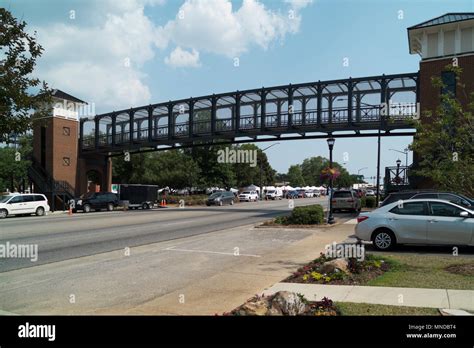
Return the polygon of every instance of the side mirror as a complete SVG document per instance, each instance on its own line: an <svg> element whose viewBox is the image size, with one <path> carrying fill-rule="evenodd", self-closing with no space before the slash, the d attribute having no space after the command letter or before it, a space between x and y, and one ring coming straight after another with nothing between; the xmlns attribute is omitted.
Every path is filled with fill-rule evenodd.
<svg viewBox="0 0 474 348"><path fill-rule="evenodd" d="M471 217L470 216L470 215L467 211L463 211L460 213L460 217L467 218Z"/></svg>

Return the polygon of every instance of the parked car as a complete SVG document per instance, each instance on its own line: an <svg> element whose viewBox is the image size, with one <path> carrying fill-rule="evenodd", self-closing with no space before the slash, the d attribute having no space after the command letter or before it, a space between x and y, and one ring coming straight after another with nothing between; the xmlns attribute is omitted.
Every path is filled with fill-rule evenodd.
<svg viewBox="0 0 474 348"><path fill-rule="evenodd" d="M287 194L287 198L290 199L294 199L299 198L299 194L298 191L292 190L294 191L289 191Z"/></svg>
<svg viewBox="0 0 474 348"><path fill-rule="evenodd" d="M394 192L389 194L382 203L381 206L385 206L386 205L400 200L413 199L439 199L449 201L456 204L463 206L471 210L474 210L474 200L470 198L464 196L460 194L449 192L425 191L402 191L400 192Z"/></svg>
<svg viewBox="0 0 474 348"><path fill-rule="evenodd" d="M397 244L449 245L474 245L474 211L464 207L447 201L436 199L411 199L391 203L368 213L362 213L357 219L358 223L355 228L356 236L359 240L372 241L375 248L379 250L390 250Z"/></svg>
<svg viewBox="0 0 474 348"><path fill-rule="evenodd" d="M81 211L81 210L85 213L89 213L93 208L95 211L99 211L103 209L107 209L107 211L111 211L118 206L119 201L117 195L111 192L90 192L80 196L80 198L75 200L73 211Z"/></svg>
<svg viewBox="0 0 474 348"><path fill-rule="evenodd" d="M282 199L283 197L283 193L281 189L277 189L275 190L268 190L266 193L265 198L268 199L276 200L277 199Z"/></svg>
<svg viewBox="0 0 474 348"><path fill-rule="evenodd" d="M239 201L247 201L249 202L254 201L258 201L259 197L258 193L255 191L243 191L239 196Z"/></svg>
<svg viewBox="0 0 474 348"><path fill-rule="evenodd" d="M321 192L318 190L313 190L313 197L319 197L321 196Z"/></svg>
<svg viewBox="0 0 474 348"><path fill-rule="evenodd" d="M211 194L208 198L206 202L206 206L215 205L223 206L224 204L228 204L233 205L235 196L233 192L227 191L223 191L225 192L216 192Z"/></svg>
<svg viewBox="0 0 474 348"><path fill-rule="evenodd" d="M350 190L338 190L333 193L332 199L332 203L333 213L342 210L349 210L355 212L361 210L361 201L356 191Z"/></svg>
<svg viewBox="0 0 474 348"><path fill-rule="evenodd" d="M47 199L45 195L41 194L12 194L0 197L0 218L5 218L10 215L21 215L26 214L28 215L35 214L38 216L42 216L51 210Z"/></svg>
<svg viewBox="0 0 474 348"><path fill-rule="evenodd" d="M304 192L305 196L305 197L310 198L314 197L314 191L312 190L307 190Z"/></svg>
<svg viewBox="0 0 474 348"><path fill-rule="evenodd" d="M298 194L298 198L304 198L306 197L305 192L305 190L297 190Z"/></svg>
<svg viewBox="0 0 474 348"><path fill-rule="evenodd" d="M375 196L375 192L372 190L367 190L365 194L367 197L371 197Z"/></svg>

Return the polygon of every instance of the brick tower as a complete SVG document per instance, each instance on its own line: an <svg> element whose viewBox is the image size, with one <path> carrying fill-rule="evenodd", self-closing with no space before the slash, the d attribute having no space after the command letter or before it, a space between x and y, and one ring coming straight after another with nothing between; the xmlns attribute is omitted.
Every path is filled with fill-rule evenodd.
<svg viewBox="0 0 474 348"><path fill-rule="evenodd" d="M57 89L52 92L53 104L51 112L51 116L45 119L36 121L33 127L33 163L28 173L31 180L35 185L35 191L45 193L50 200L53 208L59 204L63 204L74 196L75 192L78 163L78 137L79 115L78 111L80 107L85 105L85 102L66 93Z"/></svg>
<svg viewBox="0 0 474 348"><path fill-rule="evenodd" d="M452 92L462 105L466 106L468 102L466 95L474 91L474 13L448 13L408 28L409 49L411 54L417 54L421 57L419 73L419 98L422 120L425 112L430 111L434 114L440 102L440 89L433 86L431 81L432 77L440 77L448 90ZM465 85L466 93L457 93L455 73L446 69L446 65L456 65L463 69L460 82ZM429 188L432 184L425 181L414 183L417 188ZM414 152L414 167L417 163L417 154Z"/></svg>

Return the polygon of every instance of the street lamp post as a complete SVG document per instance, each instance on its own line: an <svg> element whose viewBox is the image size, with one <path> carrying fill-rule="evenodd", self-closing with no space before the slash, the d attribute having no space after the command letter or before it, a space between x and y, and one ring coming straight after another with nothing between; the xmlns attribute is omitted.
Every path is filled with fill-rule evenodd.
<svg viewBox="0 0 474 348"><path fill-rule="evenodd" d="M263 188L262 183L263 183L262 179L263 173L263 162L261 159L260 164L260 190L259 192L260 200L263 200ZM267 147L260 151L262 152L262 153L273 146L280 144L281 143L277 142Z"/></svg>
<svg viewBox="0 0 474 348"><path fill-rule="evenodd" d="M332 207L333 189L333 185L332 164L333 166L332 158L333 148L335 143L335 139L331 137L327 139L328 146L329 148L330 160L329 164L330 170L330 178L329 185L330 189L329 206L328 224L334 224L333 210Z"/></svg>
<svg viewBox="0 0 474 348"><path fill-rule="evenodd" d="M400 178L399 173L400 175L400 169L401 161L399 158L396 162L397 166L396 177L396 183L399 189L400 189Z"/></svg>
<svg viewBox="0 0 474 348"><path fill-rule="evenodd" d="M407 175L408 161L408 157L409 149L407 148L405 148L404 151L402 151L394 149L390 149L388 150L393 151L404 154L405 156L405 169L404 180L404 184L408 183L407 182Z"/></svg>
<svg viewBox="0 0 474 348"><path fill-rule="evenodd" d="M359 181L360 178L360 172L365 169L368 169L368 167L364 167L359 169L358 170L358 175L357 173L358 179ZM365 177L364 178L365 180Z"/></svg>

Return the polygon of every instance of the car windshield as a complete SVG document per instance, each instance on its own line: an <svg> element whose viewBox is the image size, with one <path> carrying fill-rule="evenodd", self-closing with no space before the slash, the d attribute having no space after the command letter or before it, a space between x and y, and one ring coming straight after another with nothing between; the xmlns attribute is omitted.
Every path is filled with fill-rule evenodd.
<svg viewBox="0 0 474 348"><path fill-rule="evenodd" d="M463 199L464 199L470 203L471 205L474 204L474 199L470 198L460 194L457 195L462 198Z"/></svg>
<svg viewBox="0 0 474 348"><path fill-rule="evenodd" d="M208 197L211 198L216 198L222 195L221 194L220 192L216 192L212 194Z"/></svg>
<svg viewBox="0 0 474 348"><path fill-rule="evenodd" d="M11 195L7 195L3 196L0 196L0 203L4 203L8 201L11 197L14 197Z"/></svg>
<svg viewBox="0 0 474 348"><path fill-rule="evenodd" d="M266 192L269 194L272 194L276 192L274 190L270 190Z"/></svg>
<svg viewBox="0 0 474 348"><path fill-rule="evenodd" d="M79 197L82 199L84 199L91 198L94 194L93 192L90 192L83 194Z"/></svg>
<svg viewBox="0 0 474 348"><path fill-rule="evenodd" d="M242 192L242 194L250 194L250 192L248 191L244 191L246 192Z"/></svg>
<svg viewBox="0 0 474 348"><path fill-rule="evenodd" d="M334 193L333 198L347 198L352 197L351 192L347 191L337 191L335 192Z"/></svg>

